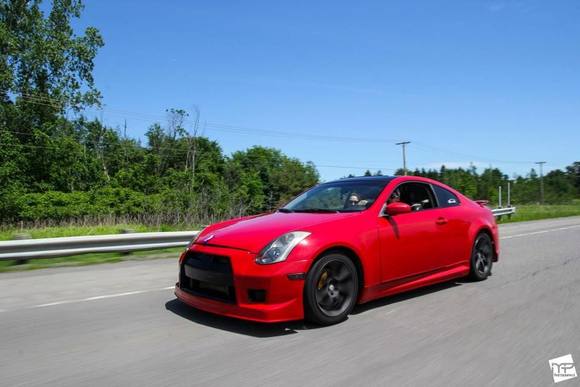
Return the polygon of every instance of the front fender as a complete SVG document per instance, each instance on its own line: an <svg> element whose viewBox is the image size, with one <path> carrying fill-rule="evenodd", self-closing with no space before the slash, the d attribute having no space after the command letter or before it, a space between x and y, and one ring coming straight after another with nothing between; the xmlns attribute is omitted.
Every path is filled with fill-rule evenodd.
<svg viewBox="0 0 580 387"><path fill-rule="evenodd" d="M288 259L291 260L308 260L307 271L309 271L314 262L328 251L335 250L347 250L356 256L359 260L363 277L363 286L366 287L379 283L381 279L380 260L377 234L377 230L371 228L364 232L356 234L356 240L352 235L350 238L340 237L340 235L334 235L330 238L323 235L318 235L314 233L293 250Z"/></svg>

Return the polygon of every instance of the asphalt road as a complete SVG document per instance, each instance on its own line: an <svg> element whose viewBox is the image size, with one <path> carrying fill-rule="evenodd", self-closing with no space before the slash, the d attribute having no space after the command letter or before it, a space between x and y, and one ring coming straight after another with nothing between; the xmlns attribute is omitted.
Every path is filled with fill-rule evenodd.
<svg viewBox="0 0 580 387"><path fill-rule="evenodd" d="M177 262L170 259L7 274L0 274L0 385L117 386L157 385L170 386L212 385L241 386L313 385L318 386L356 385L469 386L548 386L553 384L549 359L572 353L580 370L580 217L505 225L501 227L502 255L491 278L479 283L457 281L389 298L358 307L348 321L336 326L320 328L297 323L263 325L218 317L186 307L175 300L171 290L176 278ZM557 384L563 386L580 384L580 377Z"/></svg>

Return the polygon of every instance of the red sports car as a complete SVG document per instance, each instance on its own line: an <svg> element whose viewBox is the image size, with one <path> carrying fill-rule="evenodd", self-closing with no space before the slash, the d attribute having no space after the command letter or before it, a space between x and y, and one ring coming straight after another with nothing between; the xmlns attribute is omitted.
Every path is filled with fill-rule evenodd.
<svg viewBox="0 0 580 387"><path fill-rule="evenodd" d="M499 253L498 229L492 212L483 205L436 181L418 177L380 177L347 178L318 185L302 194L274 213L240 218L211 225L200 233L181 256L179 261L180 271L175 293L180 300L196 308L222 315L263 322L275 322L305 318L320 325L332 324L345 320L356 304L416 288L468 275L475 280L483 280L490 275L493 261L497 261Z"/></svg>

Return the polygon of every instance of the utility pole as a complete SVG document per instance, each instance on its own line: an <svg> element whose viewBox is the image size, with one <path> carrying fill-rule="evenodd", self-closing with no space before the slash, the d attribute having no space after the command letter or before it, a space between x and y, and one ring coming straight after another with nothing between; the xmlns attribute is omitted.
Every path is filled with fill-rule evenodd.
<svg viewBox="0 0 580 387"><path fill-rule="evenodd" d="M402 146L403 164L403 168L404 174L406 177L407 173L406 154L406 145L410 144L412 142L408 141L404 141L402 142L397 143L394 145L398 145Z"/></svg>
<svg viewBox="0 0 580 387"><path fill-rule="evenodd" d="M543 172L543 165L547 162L545 161L539 161L541 162L536 162L534 163L539 165L540 177L540 204L544 205L544 191Z"/></svg>

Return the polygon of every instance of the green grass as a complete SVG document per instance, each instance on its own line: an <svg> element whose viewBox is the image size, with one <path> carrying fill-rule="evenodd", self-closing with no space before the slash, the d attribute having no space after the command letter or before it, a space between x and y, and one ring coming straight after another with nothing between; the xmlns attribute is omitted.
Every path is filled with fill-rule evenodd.
<svg viewBox="0 0 580 387"><path fill-rule="evenodd" d="M80 266L97 264L110 263L132 260L141 260L170 258L177 259L183 248L179 247L175 248L171 248L147 251L137 251L129 254L113 253L104 253L88 254L65 257L40 259L32 259L22 264L18 264L14 261L0 261L0 272L31 270L58 267Z"/></svg>
<svg viewBox="0 0 580 387"><path fill-rule="evenodd" d="M574 216L580 216L580 202L574 200L572 204L546 205L516 205L516 213L511 218L511 219L505 216L501 218L501 223L525 221L555 218Z"/></svg>
<svg viewBox="0 0 580 387"><path fill-rule="evenodd" d="M175 231L187 229L194 230L199 228L188 228L184 227L163 225L158 227L147 226L136 224L121 224L117 225L80 226L65 226L34 228L24 228L8 227L0 228L0 240L9 240L20 234L29 234L33 239L44 238L79 236L97 235L118 234L123 230L131 230L137 232Z"/></svg>

